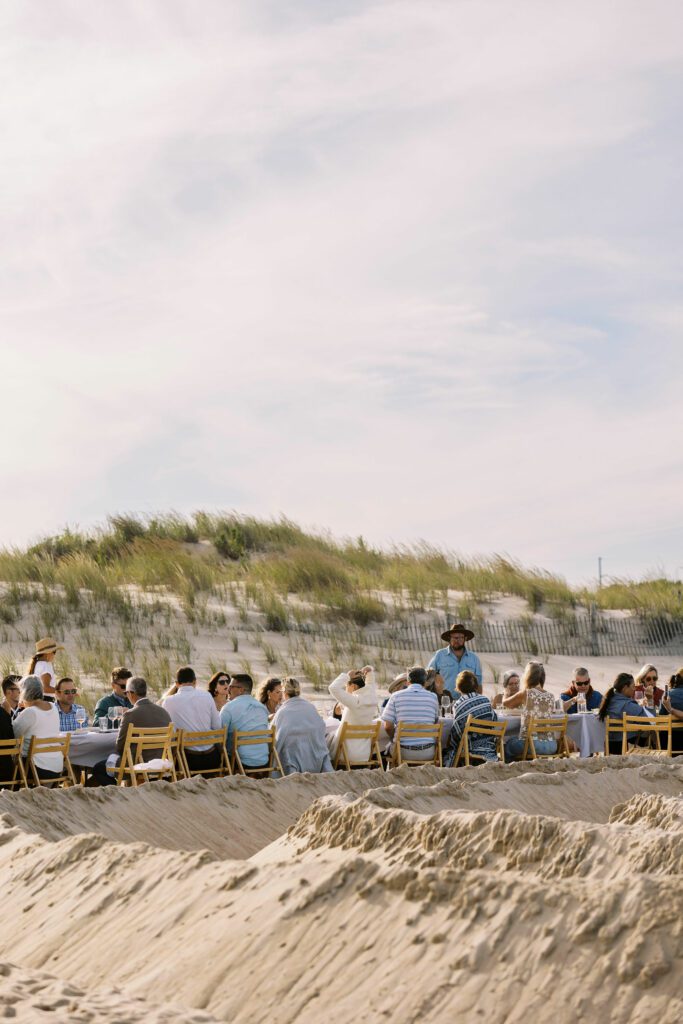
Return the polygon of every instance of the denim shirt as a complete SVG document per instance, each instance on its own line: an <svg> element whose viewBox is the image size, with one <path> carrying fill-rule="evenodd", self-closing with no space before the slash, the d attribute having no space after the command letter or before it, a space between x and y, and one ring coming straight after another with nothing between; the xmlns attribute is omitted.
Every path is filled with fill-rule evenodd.
<svg viewBox="0 0 683 1024"><path fill-rule="evenodd" d="M473 671L481 687L483 679L480 661L477 655L469 650L465 649L460 660L455 656L450 645L436 652L429 663L428 668L435 669L443 677L446 688L450 691L452 697L456 695L455 684L458 674L465 670Z"/></svg>

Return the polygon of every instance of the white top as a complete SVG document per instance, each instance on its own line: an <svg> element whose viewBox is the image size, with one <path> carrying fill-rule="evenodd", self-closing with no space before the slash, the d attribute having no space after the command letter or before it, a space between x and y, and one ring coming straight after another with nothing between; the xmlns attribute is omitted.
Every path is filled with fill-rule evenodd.
<svg viewBox="0 0 683 1024"><path fill-rule="evenodd" d="M27 755L32 735L38 738L59 737L60 733L60 726L59 713L56 705L52 705L48 711L34 707L29 707L23 710L14 720L12 724L15 737L23 736L24 740L22 751L23 756ZM63 769L63 758L61 753L56 752L35 755L35 762L36 766L45 770L61 773Z"/></svg>
<svg viewBox="0 0 683 1024"><path fill-rule="evenodd" d="M33 674L42 680L42 676L48 674L50 677L49 685L54 689L55 686L56 676L53 663L48 661L38 661L35 666Z"/></svg>
<svg viewBox="0 0 683 1024"><path fill-rule="evenodd" d="M349 681L349 673L343 672L329 686L329 692L344 708L342 715L341 724L347 723L351 725L371 725L377 716L378 695L373 671L368 673L365 679L365 685L351 693L346 690L346 685ZM370 759L370 742L366 740L349 740L347 744L347 749L350 759L360 761ZM340 731L339 729L331 743L331 754L335 757Z"/></svg>
<svg viewBox="0 0 683 1024"><path fill-rule="evenodd" d="M177 729L182 729L188 731L203 731L224 729L213 698L209 692L189 685L179 687L177 693L166 698L163 705ZM211 750L211 745L190 746L188 749L199 751Z"/></svg>

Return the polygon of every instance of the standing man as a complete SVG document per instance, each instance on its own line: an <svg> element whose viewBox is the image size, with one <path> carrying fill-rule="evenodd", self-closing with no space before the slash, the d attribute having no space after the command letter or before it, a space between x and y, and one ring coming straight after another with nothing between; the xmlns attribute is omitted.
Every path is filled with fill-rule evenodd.
<svg viewBox="0 0 683 1024"><path fill-rule="evenodd" d="M108 711L111 707L121 707L125 710L130 710L133 706L126 694L126 684L128 679L132 678L133 673L125 667L117 667L112 670L111 677L112 692L101 698L96 705L92 725L97 726L100 718L106 719Z"/></svg>
<svg viewBox="0 0 683 1024"><path fill-rule="evenodd" d="M478 691L482 692L483 677L480 660L476 654L466 649L465 642L474 639L474 633L462 624L454 624L448 630L441 634L441 639L448 642L448 646L436 652L429 663L428 668L436 670L442 677L452 699L457 699L456 678L461 671L466 670L473 672L477 679Z"/></svg>

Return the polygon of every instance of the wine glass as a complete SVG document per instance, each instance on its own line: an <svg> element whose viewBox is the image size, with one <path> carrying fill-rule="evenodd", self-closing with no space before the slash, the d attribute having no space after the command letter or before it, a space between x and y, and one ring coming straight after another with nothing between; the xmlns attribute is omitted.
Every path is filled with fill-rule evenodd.
<svg viewBox="0 0 683 1024"><path fill-rule="evenodd" d="M440 700L442 712L442 717L447 717L449 713L451 705L451 700L449 696L445 694L443 694Z"/></svg>
<svg viewBox="0 0 683 1024"><path fill-rule="evenodd" d="M87 713L83 707L78 707L75 713L75 718L78 728L80 729L84 728L87 721Z"/></svg>
<svg viewBox="0 0 683 1024"><path fill-rule="evenodd" d="M109 728L114 730L115 726L115 722L118 716L119 710L117 707L110 707L107 712L107 717L110 723Z"/></svg>

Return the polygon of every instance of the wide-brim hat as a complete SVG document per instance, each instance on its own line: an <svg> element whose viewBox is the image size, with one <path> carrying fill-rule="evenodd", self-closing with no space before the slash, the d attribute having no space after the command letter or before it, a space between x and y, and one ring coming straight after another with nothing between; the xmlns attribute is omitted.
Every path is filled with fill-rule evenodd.
<svg viewBox="0 0 683 1024"><path fill-rule="evenodd" d="M404 672L395 677L388 686L388 690L390 694L392 694L403 687L407 681L407 673Z"/></svg>
<svg viewBox="0 0 683 1024"><path fill-rule="evenodd" d="M57 651L66 649L62 645L58 644L52 637L46 637L36 642L35 649L35 653L36 655L53 653Z"/></svg>
<svg viewBox="0 0 683 1024"><path fill-rule="evenodd" d="M453 625L446 631L441 634L441 639L445 641L450 641L452 634L457 632L464 634L465 642L474 639L474 633L462 624L458 623Z"/></svg>

